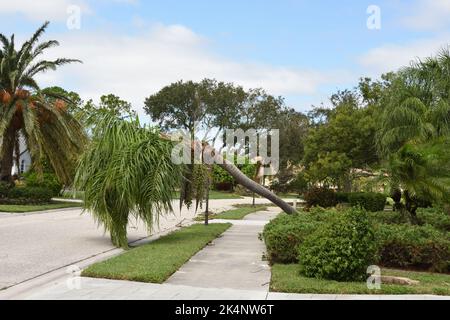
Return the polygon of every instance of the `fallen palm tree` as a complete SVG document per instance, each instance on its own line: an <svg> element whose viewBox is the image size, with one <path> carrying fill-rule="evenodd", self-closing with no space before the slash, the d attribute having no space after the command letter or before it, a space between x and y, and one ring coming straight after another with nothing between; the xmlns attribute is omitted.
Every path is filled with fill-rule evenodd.
<svg viewBox="0 0 450 320"><path fill-rule="evenodd" d="M109 115L103 115L97 122L92 134L92 142L83 155L79 163L75 180L75 186L80 190L84 190L85 208L91 212L98 223L104 226L106 230L110 232L112 241L116 246L127 247L127 226L130 216L144 221L150 231L154 223L162 215L173 210L172 205L173 196L176 189L181 187L180 204L191 205L193 198L198 202L202 200L205 189L204 165L180 165L172 162L172 151L175 144L170 137L161 133L158 129L141 125L137 119L125 120ZM214 157L214 161L236 179L237 182L253 192L271 201L287 213L292 213L296 210L270 191L246 176L230 161L224 158L210 146L195 142L188 147L193 148L197 145Z"/></svg>

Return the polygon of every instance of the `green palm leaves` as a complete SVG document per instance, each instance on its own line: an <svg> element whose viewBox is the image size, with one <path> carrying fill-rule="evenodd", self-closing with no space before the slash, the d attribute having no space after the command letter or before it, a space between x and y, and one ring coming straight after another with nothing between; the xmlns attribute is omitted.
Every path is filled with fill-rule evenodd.
<svg viewBox="0 0 450 320"><path fill-rule="evenodd" d="M378 149L380 153L387 162L388 174L392 188L398 191L402 189L407 210L414 216L418 199L427 199L433 201L448 201L450 196L450 158L449 154L450 128L450 54L449 49L444 49L435 57L417 62L399 72L386 94L386 103L384 112L381 118L380 129L377 136Z"/></svg>
<svg viewBox="0 0 450 320"><path fill-rule="evenodd" d="M130 217L138 218L144 221L150 230L154 222L158 221L159 216L172 211L172 200L175 189L179 186L183 167L172 164L171 155L173 145L171 141L161 139L159 131L149 127L142 127L137 119L123 120L113 115L104 114L99 120L93 132L93 139L88 149L81 158L77 172L75 183L78 189L85 191L85 208L90 210L98 222L104 225L105 229L110 232L113 243L124 248L128 246L126 229Z"/></svg>
<svg viewBox="0 0 450 320"><path fill-rule="evenodd" d="M86 142L84 130L80 125L66 110L67 99L48 94L45 90L41 91L35 79L36 75L51 70L55 70L60 66L70 63L80 61L71 59L62 58L54 60L39 60L40 56L49 48L59 45L56 40L39 42L48 25L48 21L35 32L31 38L22 45L17 51L13 34L9 39L0 33L0 42L2 46L0 50L0 105L1 169L0 179L10 181L15 140L20 136L24 137L36 170L41 171L41 163L44 158L48 159L58 177L63 183L68 184L72 183L74 165Z"/></svg>

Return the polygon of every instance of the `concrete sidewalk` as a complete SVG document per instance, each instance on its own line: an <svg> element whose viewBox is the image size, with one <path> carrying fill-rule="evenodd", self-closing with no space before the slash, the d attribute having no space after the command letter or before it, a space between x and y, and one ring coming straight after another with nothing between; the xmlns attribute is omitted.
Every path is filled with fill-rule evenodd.
<svg viewBox="0 0 450 320"><path fill-rule="evenodd" d="M271 275L270 268L267 262L262 260L265 249L264 243L258 239L258 234L263 231L263 226L280 212L280 208L269 208L268 211L259 212L251 214L244 218L240 223L237 221L231 221L234 225L212 243L212 245L208 246L196 254L174 274L165 282L168 284L189 286L207 288L248 290L257 291L268 291ZM217 222L227 222L221 221L212 220L212 223ZM261 222L257 224L251 223L256 221Z"/></svg>

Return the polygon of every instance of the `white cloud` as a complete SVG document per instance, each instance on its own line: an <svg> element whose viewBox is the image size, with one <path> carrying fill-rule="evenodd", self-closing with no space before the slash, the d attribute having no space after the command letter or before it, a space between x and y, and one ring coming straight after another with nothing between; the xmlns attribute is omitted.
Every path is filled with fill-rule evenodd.
<svg viewBox="0 0 450 320"><path fill-rule="evenodd" d="M79 6L83 15L83 13L90 14L91 10L85 1L81 0L38 0L40 1L32 0L5 0L0 2L0 14L22 14L31 20L43 21L44 20L51 20L64 21L69 17L68 8L73 5Z"/></svg>
<svg viewBox="0 0 450 320"><path fill-rule="evenodd" d="M215 78L222 81L228 81L248 87L262 87L272 94L315 94L321 85L331 83L341 83L349 79L349 74L340 71L323 73L313 70L304 70L262 63L233 61L216 54L211 50L208 40L181 25L157 25L152 27L149 33L136 36L96 33L84 33L77 31L55 36L62 43L61 47L52 51L52 56L62 56L81 59L85 63L65 67L61 70L44 75L41 79L47 85L70 85L70 89L77 90L82 96L97 99L101 94L114 93L131 102L140 112L145 98L166 85L179 80L200 80L204 78Z"/></svg>
<svg viewBox="0 0 450 320"><path fill-rule="evenodd" d="M413 29L420 30L438 30L444 28L450 24L450 0L418 0L415 4L411 5L412 13L411 15L403 19L403 24L408 27Z"/></svg>
<svg viewBox="0 0 450 320"><path fill-rule="evenodd" d="M372 49L368 52L359 58L359 63L369 71L375 73L378 75L385 72L394 71L402 67L409 65L411 61L420 58L424 58L435 55L439 50L449 45L450 45L450 35L446 34L434 38L418 40L401 45L402 44L388 44Z"/></svg>

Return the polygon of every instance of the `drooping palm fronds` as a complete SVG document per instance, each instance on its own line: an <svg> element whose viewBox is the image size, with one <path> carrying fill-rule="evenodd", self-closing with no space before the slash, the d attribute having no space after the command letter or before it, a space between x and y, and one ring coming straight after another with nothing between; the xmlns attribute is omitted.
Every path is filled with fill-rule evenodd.
<svg viewBox="0 0 450 320"><path fill-rule="evenodd" d="M75 184L78 189L85 191L85 208L91 211L98 223L103 225L106 230L110 232L112 241L117 246L127 248L127 224L131 217L138 218L145 222L148 228L152 228L153 223L158 221L159 216L172 211L172 200L175 189L179 186L182 173L182 167L172 163L171 154L173 145L171 141L161 139L159 131L153 128L141 126L138 119L123 120L112 115L104 114L98 121L93 132L92 142L80 160L76 175Z"/></svg>
<svg viewBox="0 0 450 320"><path fill-rule="evenodd" d="M418 199L425 199L429 201L450 201L450 159L449 155L450 127L450 53L448 48L442 50L437 56L413 63L410 67L403 69L394 80L386 95L388 97L384 112L381 118L380 129L377 135L377 146L381 157L385 160L387 171L386 176L390 181L391 189L401 196L403 194L407 209L414 218L417 207Z"/></svg>
<svg viewBox="0 0 450 320"><path fill-rule="evenodd" d="M381 155L385 157L396 151L409 141L414 140L425 141L443 136L447 136L450 132L450 52L448 48L441 50L437 56L413 63L411 66L400 71L392 85L387 91L387 104L381 120L380 129L377 136L378 149Z"/></svg>
<svg viewBox="0 0 450 320"><path fill-rule="evenodd" d="M49 95L45 91L41 91L34 77L39 74L66 64L80 61L72 59L37 60L47 49L59 45L57 41L53 40L40 43L38 42L48 26L48 21L33 34L30 39L23 44L18 51L15 47L14 35L9 39L0 33L0 41L3 46L0 50L0 106L1 168L0 180L11 180L12 154L14 150L14 142L20 136L24 137L34 165L38 172L42 170L42 159L47 158L61 182L65 184L70 184L73 178L73 171L76 158L82 151L86 143L86 137L83 129L80 125L66 110L66 102Z"/></svg>

